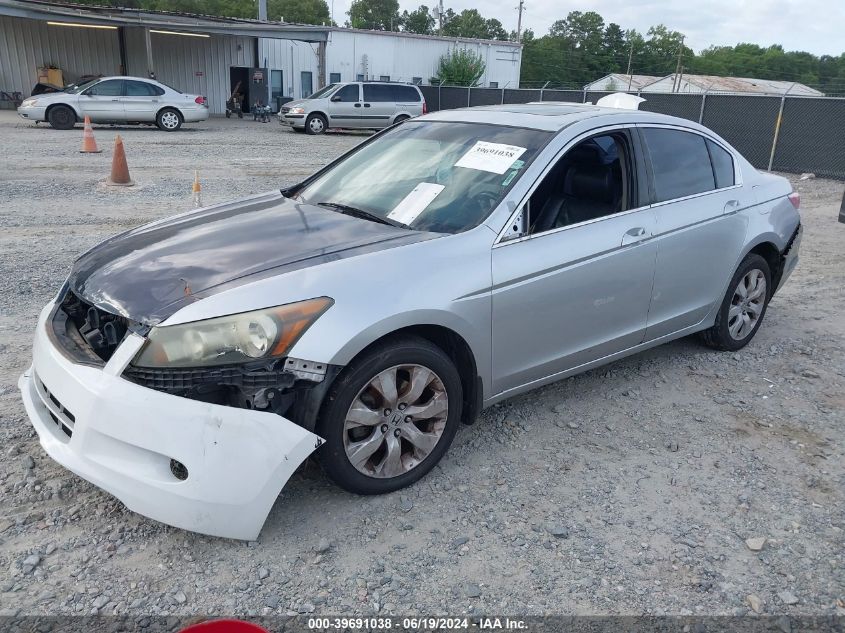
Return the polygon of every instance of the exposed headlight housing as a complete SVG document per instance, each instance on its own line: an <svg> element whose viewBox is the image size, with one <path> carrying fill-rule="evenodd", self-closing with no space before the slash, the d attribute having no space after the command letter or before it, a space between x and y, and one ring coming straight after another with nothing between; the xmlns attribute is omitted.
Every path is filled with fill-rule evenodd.
<svg viewBox="0 0 845 633"><path fill-rule="evenodd" d="M36 105L38 101L37 99L33 98L27 98L21 102L21 107L32 107Z"/></svg>
<svg viewBox="0 0 845 633"><path fill-rule="evenodd" d="M306 112L305 111L304 107L298 106L289 109L287 113L290 114L303 114Z"/></svg>
<svg viewBox="0 0 845 633"><path fill-rule="evenodd" d="M154 327L149 333L147 342L132 364L139 367L198 367L239 363L281 357L287 354L304 332L334 303L327 296L286 305L178 325Z"/></svg>

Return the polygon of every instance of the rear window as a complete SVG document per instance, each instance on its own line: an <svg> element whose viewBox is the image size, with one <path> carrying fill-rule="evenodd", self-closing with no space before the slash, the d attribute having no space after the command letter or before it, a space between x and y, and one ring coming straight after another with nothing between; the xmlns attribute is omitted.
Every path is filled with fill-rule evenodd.
<svg viewBox="0 0 845 633"><path fill-rule="evenodd" d="M714 170L711 166L710 158L704 137L693 133L670 129L654 128L647 128L643 130L652 164L656 202L666 201L712 190L715 188Z"/></svg>

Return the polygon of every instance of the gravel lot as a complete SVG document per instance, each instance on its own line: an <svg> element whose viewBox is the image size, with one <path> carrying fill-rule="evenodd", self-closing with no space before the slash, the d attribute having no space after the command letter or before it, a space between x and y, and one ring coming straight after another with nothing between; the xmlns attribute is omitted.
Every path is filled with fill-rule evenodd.
<svg viewBox="0 0 845 633"><path fill-rule="evenodd" d="M845 419L845 226L836 223L843 183L792 178L802 195L805 230L801 265L771 306L756 340L739 354L716 353L688 338L508 401L485 412L475 426L461 428L450 452L434 472L409 490L376 498L355 497L332 486L312 462L293 477L278 500L257 542L245 543L200 536L169 528L127 511L122 504L52 462L41 450L18 396L17 377L29 365L32 330L38 312L60 286L75 256L112 233L190 208L193 169L200 169L206 204L266 190L295 181L363 139L361 134L332 134L317 138L294 134L273 123L217 119L169 135L152 129L94 127L103 154L80 155L81 129L61 132L19 121L12 113L0 110L0 253L0 490L0 614L187 614L382 613L641 614L845 614L845 462L843 458ZM97 182L108 175L114 135L122 134L136 188L107 192Z"/></svg>

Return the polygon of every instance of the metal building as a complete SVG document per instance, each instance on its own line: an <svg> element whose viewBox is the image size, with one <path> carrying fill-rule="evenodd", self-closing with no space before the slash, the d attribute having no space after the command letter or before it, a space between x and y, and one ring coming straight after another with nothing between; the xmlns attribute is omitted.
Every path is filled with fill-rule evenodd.
<svg viewBox="0 0 845 633"><path fill-rule="evenodd" d="M516 43L395 33L251 20L24 0L0 0L0 98L0 107L13 107L13 100L27 97L35 83L51 69L66 85L85 75L119 75L151 76L182 91L206 95L212 114L225 112L225 102L237 85L246 103L276 103L276 97L302 98L329 82L376 79L428 83L442 55L456 48L469 48L480 54L487 63L481 86L518 87L522 47Z"/></svg>

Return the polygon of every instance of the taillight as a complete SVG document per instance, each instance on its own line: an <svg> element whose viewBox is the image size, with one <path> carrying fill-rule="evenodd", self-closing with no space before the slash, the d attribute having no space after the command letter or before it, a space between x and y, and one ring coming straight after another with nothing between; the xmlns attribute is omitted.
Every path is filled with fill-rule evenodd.
<svg viewBox="0 0 845 633"><path fill-rule="evenodd" d="M206 101L205 97L203 96L197 96L195 99L195 103L202 105L205 105Z"/></svg>
<svg viewBox="0 0 845 633"><path fill-rule="evenodd" d="M425 100L423 100L422 109L422 114L427 114L428 112L427 104Z"/></svg>
<svg viewBox="0 0 845 633"><path fill-rule="evenodd" d="M799 210L801 201L800 194L796 192L793 192L788 195L789 200L796 210Z"/></svg>

